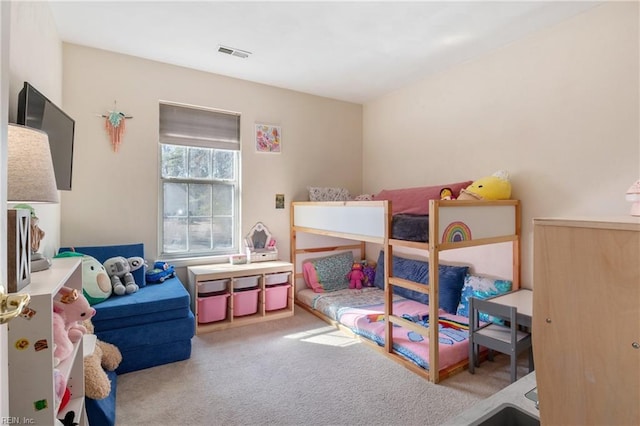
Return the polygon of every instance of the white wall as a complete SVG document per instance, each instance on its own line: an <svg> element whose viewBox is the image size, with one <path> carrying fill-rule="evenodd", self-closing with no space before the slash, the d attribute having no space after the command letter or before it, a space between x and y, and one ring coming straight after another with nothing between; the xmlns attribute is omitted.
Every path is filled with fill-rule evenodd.
<svg viewBox="0 0 640 426"><path fill-rule="evenodd" d="M76 119L73 190L62 194L62 245L93 245L144 242L147 259L157 259L158 199L158 102L162 100L241 112L242 166L242 222L243 236L257 221L262 221L276 238L282 259L289 259L289 201L307 199L306 186L345 186L356 193L362 188L362 105L332 100L128 56L71 44L64 44L64 86L65 110ZM254 146L254 125L258 121L282 126L283 141L281 154L258 154ZM126 122L126 132L118 153L112 152L100 115L114 109L117 100L117 109L134 117ZM286 209L275 209L275 193L284 193Z"/></svg>
<svg viewBox="0 0 640 426"><path fill-rule="evenodd" d="M625 190L640 177L639 49L638 2L610 2L478 59L455 67L364 105L363 119L364 157L364 192L376 192L381 189L446 183L483 177L501 169L509 170L512 177L513 197L522 200L523 222L523 286L532 288L532 218L543 216L580 215L627 215L631 206L624 199Z"/></svg>
<svg viewBox="0 0 640 426"><path fill-rule="evenodd" d="M46 2L11 2L10 49L9 66L10 70L9 83L9 122L15 123L17 115L18 95L23 86L24 81L28 81L58 106L65 108L62 97L62 81L63 77L62 62L62 44L59 38L51 12ZM60 237L60 204L32 204L40 220L39 225L45 232L45 236L41 243L40 252L49 257L56 253Z"/></svg>
<svg viewBox="0 0 640 426"><path fill-rule="evenodd" d="M56 102L61 102L62 75L61 71L62 53L56 30L46 3L16 2L3 1L0 5L0 27L1 39L0 70L0 123L2 148L0 152L2 174L0 180L0 203L5 205L7 192L6 181L6 147L7 121L15 122L17 107L17 95L26 79L47 93ZM40 224L47 234L41 245L40 252L51 255L59 239L59 205L43 205L36 208L41 220ZM8 405L7 325L1 325L0 333L0 419L9 419ZM6 280L6 209L3 209L0 218L4 231L0 251L0 279L4 284Z"/></svg>

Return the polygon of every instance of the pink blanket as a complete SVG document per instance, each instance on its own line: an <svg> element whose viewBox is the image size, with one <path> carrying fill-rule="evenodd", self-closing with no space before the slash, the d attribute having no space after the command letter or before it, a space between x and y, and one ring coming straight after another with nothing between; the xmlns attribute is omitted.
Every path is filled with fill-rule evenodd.
<svg viewBox="0 0 640 426"><path fill-rule="evenodd" d="M440 309L438 321L439 333L439 366L441 370L454 365L468 358L468 318L450 314ZM384 346L384 304L352 308L343 308L338 311L339 322L350 328L357 334L374 341L380 345ZM429 342L428 338L403 327L394 325L393 332L394 342L393 346L396 352L428 370L429 366ZM401 299L393 302L393 314L423 325L431 325L428 316L428 306L411 300Z"/></svg>

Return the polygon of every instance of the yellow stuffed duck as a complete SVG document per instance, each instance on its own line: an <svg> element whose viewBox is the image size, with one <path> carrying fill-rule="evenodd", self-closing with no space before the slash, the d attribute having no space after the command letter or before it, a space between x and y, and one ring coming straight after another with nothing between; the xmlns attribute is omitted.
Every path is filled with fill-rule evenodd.
<svg viewBox="0 0 640 426"><path fill-rule="evenodd" d="M475 181L466 188L461 190L458 200L503 200L511 198L511 185L508 172L503 170L500 170L490 176L481 178Z"/></svg>

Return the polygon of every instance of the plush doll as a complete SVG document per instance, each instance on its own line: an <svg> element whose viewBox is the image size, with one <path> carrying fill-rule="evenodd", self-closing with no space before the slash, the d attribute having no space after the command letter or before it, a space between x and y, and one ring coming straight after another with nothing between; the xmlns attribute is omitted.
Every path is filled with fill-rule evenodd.
<svg viewBox="0 0 640 426"><path fill-rule="evenodd" d="M442 188L440 192L440 199L443 200L453 200L455 199L452 189L448 187L444 187L446 188Z"/></svg>
<svg viewBox="0 0 640 426"><path fill-rule="evenodd" d="M86 332L86 329L81 322L92 317L96 314L95 309L90 306L87 300L81 292L67 287L62 287L54 300L53 305L54 313L58 313L63 317L68 336L72 343L78 342Z"/></svg>
<svg viewBox="0 0 640 426"><path fill-rule="evenodd" d="M82 283L84 295L92 306L103 301L108 299L112 293L112 288L111 281L103 265L93 257L73 251L64 251L55 256L56 258L65 257L82 257Z"/></svg>
<svg viewBox="0 0 640 426"><path fill-rule="evenodd" d="M461 190L458 200L502 200L509 199L511 195L511 185L508 172L502 170L493 174L493 175L481 178L475 181L465 189Z"/></svg>
<svg viewBox="0 0 640 426"><path fill-rule="evenodd" d="M117 256L107 259L103 264L107 273L110 278L114 295L120 295L129 294L137 292L139 288L131 272L143 267L145 263L144 259L140 257L134 257L126 258L121 256Z"/></svg>
<svg viewBox="0 0 640 426"><path fill-rule="evenodd" d="M374 285L375 277L375 273L376 267L377 265L375 261L368 261L366 265L364 266L363 271L365 278L363 284L364 286L369 287L373 287Z"/></svg>
<svg viewBox="0 0 640 426"><path fill-rule="evenodd" d="M73 351L73 344L69 338L68 335L64 318L61 314L54 311L53 314L53 319L54 361L54 367L58 366L63 361L71 355Z"/></svg>
<svg viewBox="0 0 640 426"><path fill-rule="evenodd" d="M62 287L56 296L53 303L53 325L54 347L54 366L57 366L61 362L70 356L73 351L73 344L79 341L86 332L86 328L82 325L82 321L94 316L96 311L89 304L87 300L82 294L75 289L66 287Z"/></svg>
<svg viewBox="0 0 640 426"><path fill-rule="evenodd" d="M365 276L362 270L363 268L361 263L355 262L354 261L351 271L347 274L347 278L350 282L349 287L351 289L361 289Z"/></svg>
<svg viewBox="0 0 640 426"><path fill-rule="evenodd" d="M85 396L97 400L106 398L111 393L111 383L105 371L114 371L120 364L122 360L122 356L120 350L114 345L97 339L93 353L89 355L85 354L84 362ZM90 320L86 320L84 324L89 334L93 334L94 330L93 325Z"/></svg>

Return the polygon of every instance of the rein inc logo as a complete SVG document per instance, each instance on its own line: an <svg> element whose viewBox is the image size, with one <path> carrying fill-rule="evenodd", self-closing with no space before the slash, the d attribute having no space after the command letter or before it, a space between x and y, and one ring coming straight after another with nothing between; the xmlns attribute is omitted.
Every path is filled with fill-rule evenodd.
<svg viewBox="0 0 640 426"><path fill-rule="evenodd" d="M10 416L6 416L8 417L0 417L0 424L5 425L32 424L36 424L35 419L26 417Z"/></svg>

